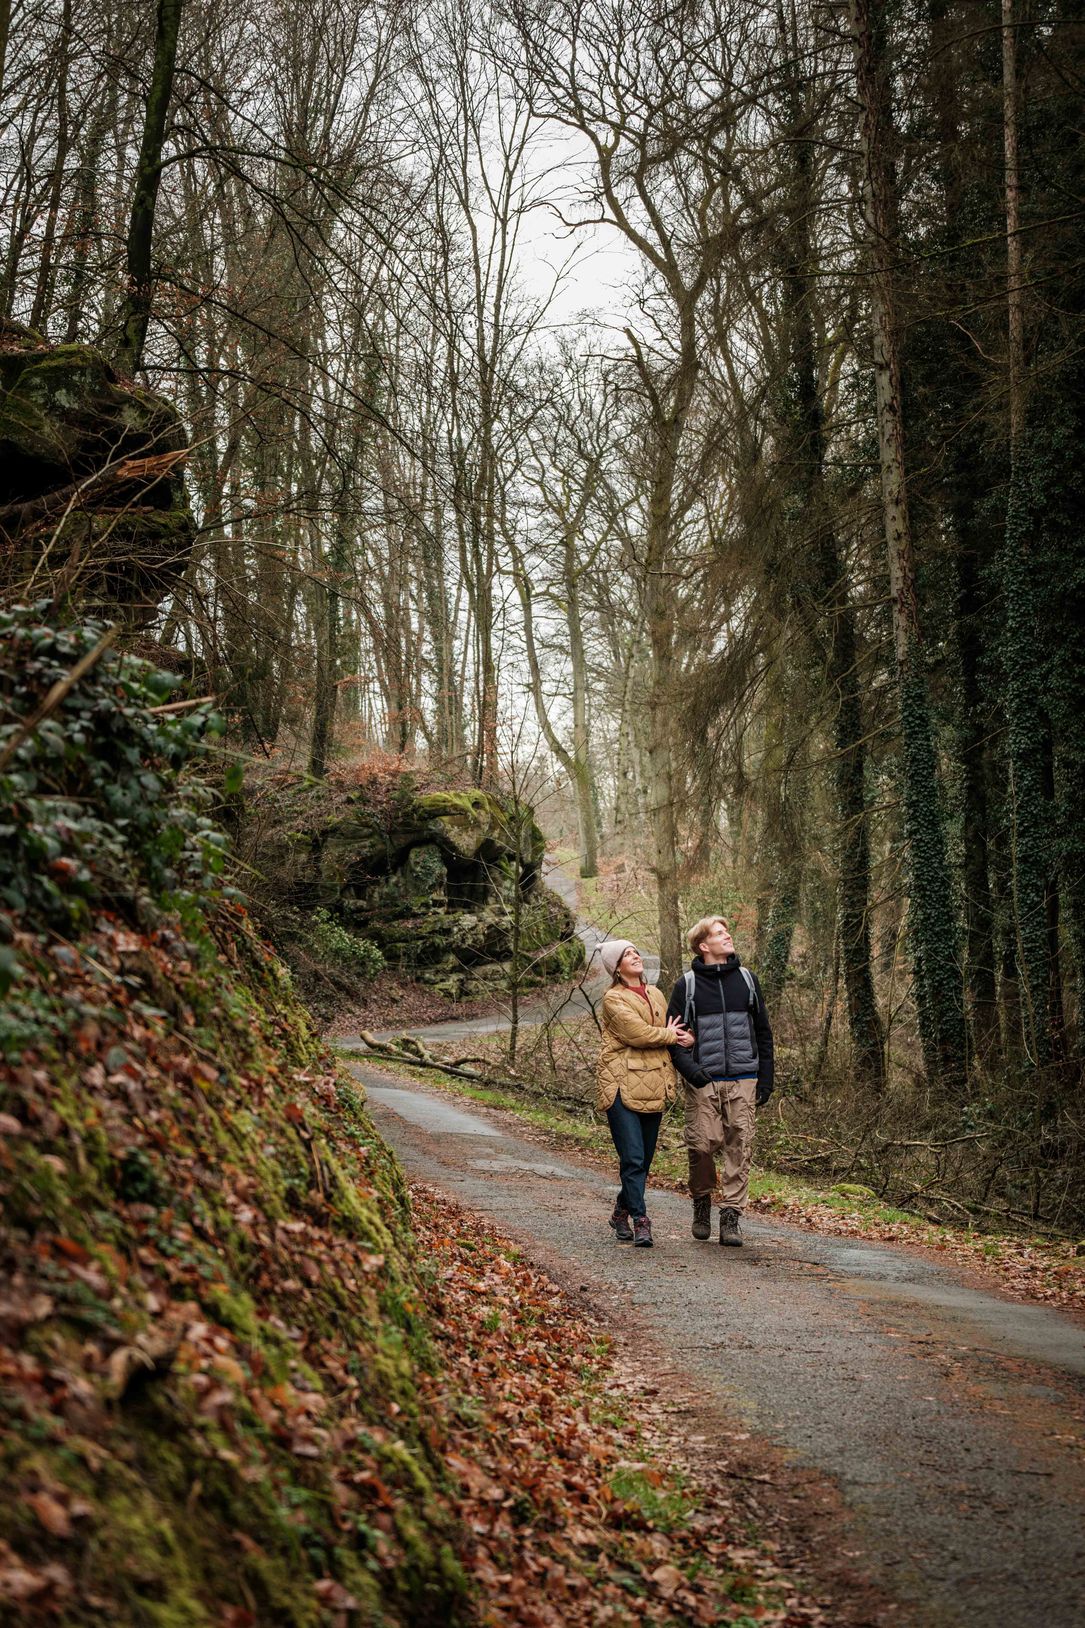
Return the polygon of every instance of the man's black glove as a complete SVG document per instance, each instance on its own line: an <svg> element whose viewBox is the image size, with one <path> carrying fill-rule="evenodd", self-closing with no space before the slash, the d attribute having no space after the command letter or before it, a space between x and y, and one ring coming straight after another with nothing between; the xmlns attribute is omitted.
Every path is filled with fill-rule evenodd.
<svg viewBox="0 0 1085 1628"><path fill-rule="evenodd" d="M759 1108L765 1104L771 1096L773 1091L773 1086L770 1082L768 1084L758 1081L755 1097L755 1105Z"/></svg>

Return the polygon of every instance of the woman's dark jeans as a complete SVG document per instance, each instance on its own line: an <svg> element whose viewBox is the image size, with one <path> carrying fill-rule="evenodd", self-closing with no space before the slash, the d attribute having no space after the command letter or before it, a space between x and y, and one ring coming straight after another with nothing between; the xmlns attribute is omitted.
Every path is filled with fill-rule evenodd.
<svg viewBox="0 0 1085 1628"><path fill-rule="evenodd" d="M632 1217L645 1216L645 1185L655 1149L662 1116L661 1112L639 1113L628 1108L623 1102L619 1093L606 1113L613 1141L619 1156L622 1186L618 1202Z"/></svg>

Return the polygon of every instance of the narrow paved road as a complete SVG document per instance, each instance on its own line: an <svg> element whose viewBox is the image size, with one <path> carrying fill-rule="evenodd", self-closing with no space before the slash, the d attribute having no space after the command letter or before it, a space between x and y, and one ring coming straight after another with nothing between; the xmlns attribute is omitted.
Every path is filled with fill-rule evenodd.
<svg viewBox="0 0 1085 1628"><path fill-rule="evenodd" d="M493 1220L561 1283L592 1298L627 1349L648 1338L668 1372L705 1399L707 1426L718 1435L755 1433L810 1477L811 1500L826 1482L840 1491L847 1515L846 1553L898 1604L892 1621L910 1628L1078 1628L1085 1620L1085 1337L1080 1326L1050 1309L1016 1304L918 1252L813 1234L770 1219L747 1221L747 1246L739 1252L690 1239L688 1202L669 1192L650 1195L658 1247L644 1252L616 1244L605 1222L615 1188L574 1156L530 1138L512 1116L460 1106L439 1092L406 1086L363 1063L353 1063L376 1121L409 1172Z"/></svg>

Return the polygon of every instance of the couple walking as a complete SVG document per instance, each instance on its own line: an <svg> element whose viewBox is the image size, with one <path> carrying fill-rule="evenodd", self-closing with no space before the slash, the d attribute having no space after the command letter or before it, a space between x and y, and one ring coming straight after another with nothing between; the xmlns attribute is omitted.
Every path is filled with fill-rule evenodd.
<svg viewBox="0 0 1085 1628"><path fill-rule="evenodd" d="M738 956L725 918L704 917L687 934L692 967L676 984L666 1007L660 989L645 984L643 958L630 941L610 940L600 948L601 962L613 981L602 1002L602 1045L598 1069L597 1107L606 1114L620 1163L621 1187L610 1222L619 1240L650 1248L653 1240L645 1203L645 1189L665 1103L674 1091L676 1068L685 1086L685 1140L688 1153L693 1237L703 1241L711 1236L711 1200L716 1184L716 1155L722 1155L719 1244L742 1245L740 1219L747 1201L754 1130L754 1109L768 1100L773 1088L773 1041L760 986Z"/></svg>

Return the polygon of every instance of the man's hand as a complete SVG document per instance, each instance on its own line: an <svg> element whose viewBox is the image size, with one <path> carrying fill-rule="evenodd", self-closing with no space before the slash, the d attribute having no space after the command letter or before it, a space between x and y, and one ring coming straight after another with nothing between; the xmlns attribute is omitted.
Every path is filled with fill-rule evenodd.
<svg viewBox="0 0 1085 1628"><path fill-rule="evenodd" d="M755 1106L759 1108L765 1104L771 1096L773 1091L773 1085L764 1085L759 1081L757 1085L755 1096Z"/></svg>
<svg viewBox="0 0 1085 1628"><path fill-rule="evenodd" d="M689 1049L695 1045L695 1036L678 1018L670 1018L666 1026L670 1038L667 1044L675 1044L684 1049Z"/></svg>

